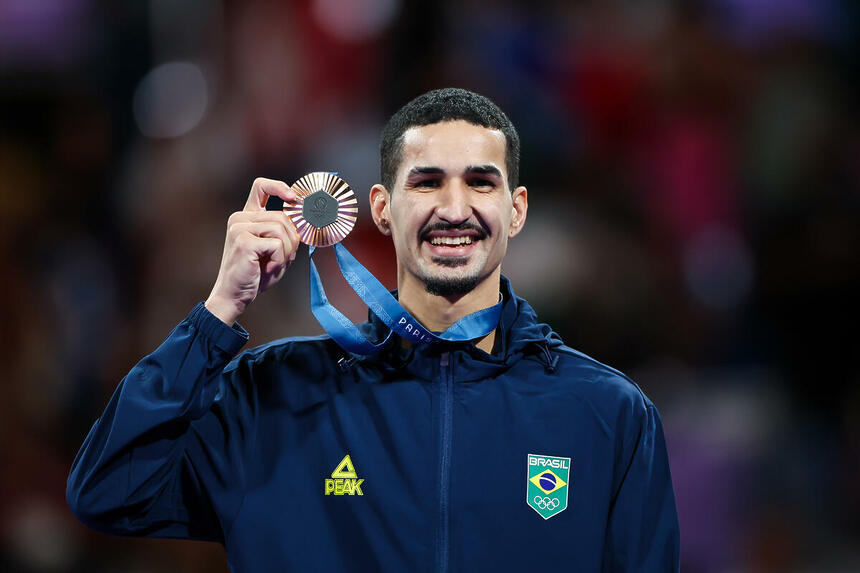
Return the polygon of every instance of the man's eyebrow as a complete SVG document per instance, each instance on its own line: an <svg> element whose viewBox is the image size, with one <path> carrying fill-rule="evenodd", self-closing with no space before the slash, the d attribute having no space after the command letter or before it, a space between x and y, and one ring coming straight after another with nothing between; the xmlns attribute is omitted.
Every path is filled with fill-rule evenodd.
<svg viewBox="0 0 860 573"><path fill-rule="evenodd" d="M472 174L494 175L501 178L502 174L500 170L494 165L490 164L474 166L469 166L465 169L465 173Z"/></svg>
<svg viewBox="0 0 860 573"><path fill-rule="evenodd" d="M465 168L464 174L492 175L499 177L503 177L499 168L491 164L484 165L470 165ZM407 174L407 178L416 176L427 175L445 175L444 169L432 166L415 166Z"/></svg>
<svg viewBox="0 0 860 573"><path fill-rule="evenodd" d="M417 176L422 175L435 175L444 174L444 170L438 167L433 167L415 166L407 173L407 177Z"/></svg>

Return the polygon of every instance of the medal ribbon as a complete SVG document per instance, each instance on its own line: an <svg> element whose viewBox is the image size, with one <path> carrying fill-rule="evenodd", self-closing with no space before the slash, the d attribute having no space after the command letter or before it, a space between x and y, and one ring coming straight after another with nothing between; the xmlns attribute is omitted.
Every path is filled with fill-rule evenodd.
<svg viewBox="0 0 860 573"><path fill-rule="evenodd" d="M367 269L353 257L342 244L338 243L334 247L339 268L347 282L368 307L390 330L383 342L375 344L368 340L354 324L328 301L313 258L315 247L309 245L311 306L312 312L325 331L344 349L354 354L366 356L378 353L385 345L393 332L402 338L420 343L466 341L482 337L493 331L497 326L501 315L502 301L493 306L472 313L462 318L441 333L431 332L421 325Z"/></svg>

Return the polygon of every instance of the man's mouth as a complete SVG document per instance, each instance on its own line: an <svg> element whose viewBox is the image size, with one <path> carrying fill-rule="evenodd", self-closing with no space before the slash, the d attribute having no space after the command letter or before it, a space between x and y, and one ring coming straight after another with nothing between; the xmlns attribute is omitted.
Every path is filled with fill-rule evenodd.
<svg viewBox="0 0 860 573"><path fill-rule="evenodd" d="M483 234L473 229L467 229L463 230L435 230L428 233L423 237L423 242L427 244L431 255L439 257L465 257L471 254L477 243L484 238Z"/></svg>
<svg viewBox="0 0 860 573"><path fill-rule="evenodd" d="M429 241L431 245L437 246L441 245L452 246L468 245L473 243L472 236L460 236L458 237L432 237Z"/></svg>
<svg viewBox="0 0 860 573"><path fill-rule="evenodd" d="M422 246L422 250L426 249L426 256L437 264L445 266L460 266L468 263L473 253L477 252L479 243L489 236L489 232L476 222L465 221L458 225L450 225L440 221L436 221L425 228L420 235Z"/></svg>

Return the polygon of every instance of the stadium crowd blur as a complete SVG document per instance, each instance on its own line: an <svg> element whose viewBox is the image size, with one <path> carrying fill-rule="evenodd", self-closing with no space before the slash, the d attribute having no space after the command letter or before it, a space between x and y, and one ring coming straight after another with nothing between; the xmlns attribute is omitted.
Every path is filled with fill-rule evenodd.
<svg viewBox="0 0 860 573"><path fill-rule="evenodd" d="M227 571L222 549L215 544L113 538L88 531L65 508L65 481L73 456L119 380L138 359L152 350L210 289L217 275L227 216L241 207L255 175L294 181L310 170L337 171L355 187L366 215L368 189L378 180L378 135L387 116L413 96L435 87L461 86L490 96L511 116L523 139L521 181L529 187L531 208L525 232L512 242L502 270L568 344L629 373L658 405L664 419L682 531L683 572L860 571L860 339L857 329L860 283L860 128L858 113L858 5L851 0L615 0L511 2L367 0L102 2L95 0L0 0L0 359L0 570L28 572ZM283 281L259 298L239 321L252 333L249 347L283 336L321 333L309 310L307 259L303 250ZM394 251L365 216L345 244L384 282L394 289ZM367 312L340 276L328 251L320 267L331 298L356 322Z"/></svg>

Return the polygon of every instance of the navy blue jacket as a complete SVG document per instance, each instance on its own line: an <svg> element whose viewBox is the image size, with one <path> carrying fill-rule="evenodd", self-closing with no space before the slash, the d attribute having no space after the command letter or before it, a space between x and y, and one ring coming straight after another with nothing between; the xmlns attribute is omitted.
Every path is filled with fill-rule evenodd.
<svg viewBox="0 0 860 573"><path fill-rule="evenodd" d="M375 358L358 359L345 353L327 336L283 339L235 356L248 339L241 326L228 327L198 304L157 350L139 362L122 381L76 457L67 483L67 500L75 515L91 528L112 534L216 540L224 545L233 572L442 571L678 571L679 530L663 432L657 410L636 384L620 373L564 345L502 277L504 306L493 356L468 343L422 345L403 350L395 339ZM551 497L566 493L567 508L546 518L527 500L530 454L569 459L567 473L559 471L540 487L567 487L533 499L547 509ZM360 327L379 339L385 328L373 317Z"/></svg>

